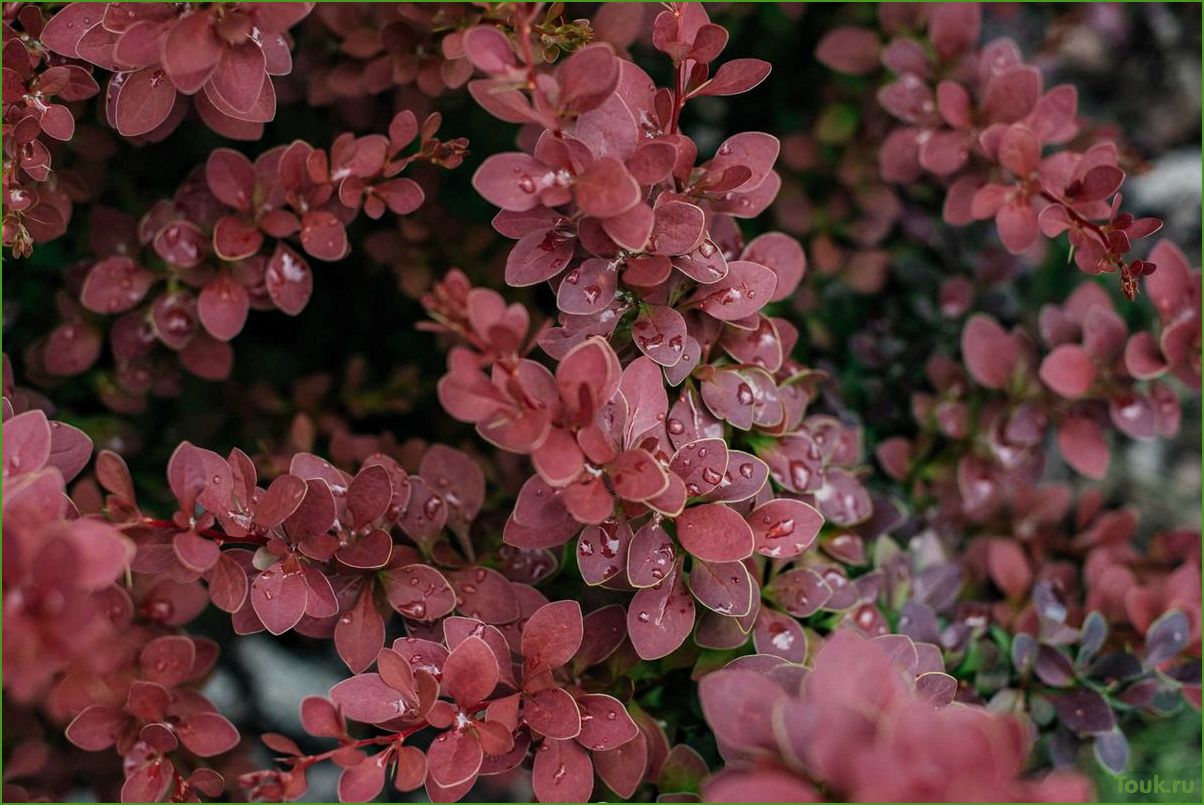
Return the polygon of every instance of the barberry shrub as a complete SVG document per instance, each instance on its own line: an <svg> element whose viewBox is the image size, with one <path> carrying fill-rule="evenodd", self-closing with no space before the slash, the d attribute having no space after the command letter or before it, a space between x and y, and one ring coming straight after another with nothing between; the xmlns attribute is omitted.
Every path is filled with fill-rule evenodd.
<svg viewBox="0 0 1204 805"><path fill-rule="evenodd" d="M544 801L1091 800L1106 776L1149 770L1131 734L1200 720L1201 535L1179 503L1198 504L1202 273L1191 265L1200 232L1172 232L1127 183L1160 148L1079 114L1079 93L1048 46L1030 63L1024 54L1032 23L1141 41L1151 21L1126 8L1102 20L1060 10L942 4L829 7L523 3L80 3L3 6L3 243L9 250L3 373L3 586L4 798L145 801L371 799L421 792L437 803L483 797Z"/></svg>

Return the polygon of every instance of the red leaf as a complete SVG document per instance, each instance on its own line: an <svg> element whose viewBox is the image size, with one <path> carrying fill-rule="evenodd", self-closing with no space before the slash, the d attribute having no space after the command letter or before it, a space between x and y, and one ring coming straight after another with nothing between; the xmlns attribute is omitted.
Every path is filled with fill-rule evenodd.
<svg viewBox="0 0 1204 805"><path fill-rule="evenodd" d="M741 259L768 267L776 276L775 290L770 301L780 301L788 298L792 295L804 276L807 264L806 257L798 240L780 232L768 232L755 238L746 245L741 254Z"/></svg>
<svg viewBox="0 0 1204 805"><path fill-rule="evenodd" d="M174 780L174 766L170 760L164 759L155 762L138 765L128 774L121 788L121 802L162 802Z"/></svg>
<svg viewBox="0 0 1204 805"><path fill-rule="evenodd" d="M813 543L824 522L823 516L812 506L804 502L785 498L780 498L764 504L748 515L747 521L753 532L757 553L774 558L787 558L799 555Z"/></svg>
<svg viewBox="0 0 1204 805"><path fill-rule="evenodd" d="M224 753L234 748L239 743L239 732L225 717L213 712L199 712L190 715L176 727L176 731L181 743L191 752L201 757L210 757Z"/></svg>
<svg viewBox="0 0 1204 805"><path fill-rule="evenodd" d="M655 497L665 491L668 486L668 478L665 470L649 452L637 449L623 452L607 466L616 494L624 500L639 501Z"/></svg>
<svg viewBox="0 0 1204 805"><path fill-rule="evenodd" d="M308 488L306 482L293 475L286 474L277 477L271 483L256 507L253 519L254 524L265 529L275 528L296 512L305 496Z"/></svg>
<svg viewBox="0 0 1204 805"><path fill-rule="evenodd" d="M334 214L324 211L315 211L302 215L300 239L306 252L317 259L328 261L338 260L345 256L349 249L346 232L342 222Z"/></svg>
<svg viewBox="0 0 1204 805"><path fill-rule="evenodd" d="M761 748L776 748L772 722L772 715L775 705L786 697L785 691L766 676L750 670L729 669L707 674L699 683L698 690L703 712L715 735L725 744L745 750Z"/></svg>
<svg viewBox="0 0 1204 805"><path fill-rule="evenodd" d="M621 162L612 157L604 157L594 161L586 170L577 176L574 185L574 197L583 214L599 218L616 216L636 206L641 200L640 187Z"/></svg>
<svg viewBox="0 0 1204 805"><path fill-rule="evenodd" d="M650 587L658 584L672 573L676 556L671 539L656 519L647 522L636 532L628 548L627 561L627 579L633 586L641 588Z"/></svg>
<svg viewBox="0 0 1204 805"><path fill-rule="evenodd" d="M531 232L521 238L512 249L507 259L505 271L506 284L516 287L524 287L548 280L560 273L567 265L573 254L575 243L575 239L559 237L551 230L540 229Z"/></svg>
<svg viewBox="0 0 1204 805"><path fill-rule="evenodd" d="M272 634L279 635L294 627L304 615L309 592L301 570L285 571L282 562L273 565L255 577L250 587L250 600L255 613Z"/></svg>
<svg viewBox="0 0 1204 805"><path fill-rule="evenodd" d="M385 623L374 603L372 593L375 586L370 582L364 588L353 607L341 615L336 622L334 633L335 644L339 655L353 673L360 673L372 664L384 643L385 635Z"/></svg>
<svg viewBox="0 0 1204 805"><path fill-rule="evenodd" d="M565 313L580 315L596 314L608 307L614 299L618 281L617 263L603 258L591 258L567 273L561 282L557 292L557 307Z"/></svg>
<svg viewBox="0 0 1204 805"><path fill-rule="evenodd" d="M577 739L583 746L595 751L605 751L617 748L636 738L639 731L623 704L612 696L601 694L587 694L578 698L577 702L582 712L582 727Z"/></svg>
<svg viewBox="0 0 1204 805"><path fill-rule="evenodd" d="M299 505L285 520L283 524L284 530L295 540L299 541L308 537L324 534L331 529L337 519L337 508L333 493L327 482L319 478L312 478L306 481L306 492Z"/></svg>
<svg viewBox="0 0 1204 805"><path fill-rule="evenodd" d="M249 582L246 573L241 565L224 552L219 558L208 578L210 596L215 606L229 613L237 612L245 604L249 588Z"/></svg>
<svg viewBox="0 0 1204 805"><path fill-rule="evenodd" d="M352 516L352 527L359 528L365 526L383 515L389 507L393 492L391 479L388 473L381 465L363 467L349 486L347 492L347 507Z"/></svg>
<svg viewBox="0 0 1204 805"><path fill-rule="evenodd" d="M206 178L209 189L220 201L239 211L246 212L250 210L256 181L255 168L247 157L233 149L219 148L211 153L206 164Z"/></svg>
<svg viewBox="0 0 1204 805"><path fill-rule="evenodd" d="M633 645L638 655L644 660L653 660L666 656L676 650L690 634L695 621L695 608L693 599L683 585L679 571L656 587L641 589L636 592L631 601L627 615L627 627Z"/></svg>
<svg viewBox="0 0 1204 805"><path fill-rule="evenodd" d="M445 577L437 570L427 565L414 564L389 570L384 577L386 597L393 608L407 618L419 621L434 621L450 613L456 605L455 593Z"/></svg>
<svg viewBox="0 0 1204 805"><path fill-rule="evenodd" d="M614 90L620 74L619 62L610 46L604 43L598 43L579 49L561 63L555 75L561 90L559 101L561 108L572 112L584 112L599 106Z"/></svg>
<svg viewBox="0 0 1204 805"><path fill-rule="evenodd" d="M697 306L715 318L724 321L737 321L757 312L774 297L777 279L773 271L756 263L741 260L729 262L727 275L712 284L700 286L688 303Z"/></svg>
<svg viewBox="0 0 1204 805"><path fill-rule="evenodd" d="M509 623L519 617L518 599L510 582L499 572L490 568L476 567L449 573L448 579L456 590L458 610L464 615L477 618L489 624Z"/></svg>
<svg viewBox="0 0 1204 805"><path fill-rule="evenodd" d="M485 24L467 29L463 36L464 53L476 68L488 73L503 73L518 63L506 36L497 28Z"/></svg>
<svg viewBox="0 0 1204 805"><path fill-rule="evenodd" d="M707 503L687 508L676 520L676 535L685 550L697 558L714 562L739 561L751 555L754 548L754 534L748 523L727 505L719 503Z"/></svg>
<svg viewBox="0 0 1204 805"><path fill-rule="evenodd" d="M141 302L156 278L154 274L127 257L115 256L100 261L94 265L87 275L80 293L80 302L87 310L108 315L125 312Z"/></svg>
<svg viewBox="0 0 1204 805"><path fill-rule="evenodd" d="M484 641L476 637L470 637L458 645L450 654L443 667L442 688L463 708L473 707L486 700L496 686L499 678L498 662L493 652ZM452 785L456 781L445 784Z"/></svg>
<svg viewBox="0 0 1204 805"><path fill-rule="evenodd" d="M236 45L228 45L222 49L222 55L208 85L220 100L239 113L250 112L260 97L263 85L268 79L265 69L265 59L263 51L259 44L249 40Z"/></svg>
<svg viewBox="0 0 1204 805"><path fill-rule="evenodd" d="M308 263L290 247L283 243L278 243L265 271L265 285L270 297L279 309L289 315L297 315L304 309L312 293L313 287L313 277Z"/></svg>
<svg viewBox="0 0 1204 805"><path fill-rule="evenodd" d="M987 565L992 581L1011 599L1018 600L1028 592L1033 578L1027 557L1018 543L1009 539L992 539L989 544L987 554Z"/></svg>
<svg viewBox="0 0 1204 805"><path fill-rule="evenodd" d="M330 698L339 708L343 716L354 721L370 724L378 724L403 716L411 715L415 712L412 698L386 684L377 673L366 673L354 676L336 684L330 691ZM322 734L328 734L336 728L328 713L316 711L322 706L311 704L314 712L311 718L314 724L322 729Z"/></svg>
<svg viewBox="0 0 1204 805"><path fill-rule="evenodd" d="M580 533L576 553L578 566L585 584L596 586L619 575L625 568L628 547L633 535L626 522L617 523L612 520L601 524L587 527Z"/></svg>
<svg viewBox="0 0 1204 805"><path fill-rule="evenodd" d="M173 84L183 93L194 94L206 84L216 68L224 50L223 43L218 37L213 24L214 16L207 11L199 10L183 16L171 29L164 41L162 49L164 67L170 76Z"/></svg>
<svg viewBox="0 0 1204 805"><path fill-rule="evenodd" d="M249 296L245 287L233 279L230 274L223 271L216 278L205 285L198 299L198 315L203 326L218 340L229 341L241 331L245 323L249 309Z"/></svg>
<svg viewBox="0 0 1204 805"><path fill-rule="evenodd" d="M472 180L473 187L488 201L504 210L523 212L539 205L539 193L551 184L554 178L553 172L546 166L528 154L518 153L503 153L488 156L475 173Z"/></svg>
<svg viewBox="0 0 1204 805"><path fill-rule="evenodd" d="M50 456L52 441L50 425L45 414L41 410L33 409L6 420L2 427L2 462L4 478L34 471L45 465Z"/></svg>
<svg viewBox="0 0 1204 805"><path fill-rule="evenodd" d="M132 137L149 133L166 120L176 100L176 89L161 66L153 65L130 73L120 73L110 81L120 82L116 90L116 100L113 113L115 126L122 135Z"/></svg>
<svg viewBox="0 0 1204 805"><path fill-rule="evenodd" d="M66 728L66 736L73 744L87 751L100 751L112 746L125 722L127 717L124 713L109 705L92 704L79 713Z"/></svg>
<svg viewBox="0 0 1204 805"><path fill-rule="evenodd" d="M434 781L437 785L448 788L475 780L482 763L484 754L478 739L465 728L449 730L438 736L431 744L427 751L427 758L429 779Z"/></svg>
<svg viewBox="0 0 1204 805"><path fill-rule="evenodd" d="M425 194L419 185L411 179L405 178L396 178L373 186L372 192L383 200L391 212L397 215L407 215L418 209L425 199Z"/></svg>
<svg viewBox="0 0 1204 805"><path fill-rule="evenodd" d="M592 757L595 769L603 782L622 798L629 799L633 797L637 788L644 781L650 767L650 756L647 736L640 730L635 738L622 744L616 748L593 752Z"/></svg>
<svg viewBox="0 0 1204 805"><path fill-rule="evenodd" d="M340 802L368 802L374 800L380 793L385 783L386 769L392 754L391 750L386 749L368 757L361 762L343 769L338 782L337 789Z"/></svg>
<svg viewBox="0 0 1204 805"><path fill-rule="evenodd" d="M525 660L527 675L556 669L568 663L581 646L583 631L583 623L580 605L575 601L560 601L543 606L529 617L522 631L521 647Z"/></svg>
<svg viewBox="0 0 1204 805"><path fill-rule="evenodd" d="M776 656L794 663L802 663L806 657L807 645L806 634L800 624L793 618L766 607L762 607L757 616L753 631L754 645L758 653Z"/></svg>
<svg viewBox="0 0 1204 805"><path fill-rule="evenodd" d="M771 65L764 60L752 58L742 58L728 61L719 66L714 75L696 94L710 96L729 96L749 91L759 85L771 72Z"/></svg>
<svg viewBox="0 0 1204 805"><path fill-rule="evenodd" d="M700 603L718 614L731 617L742 617L750 613L756 586L744 564L740 562L710 563L701 560L694 563L687 581L691 591Z"/></svg>
<svg viewBox="0 0 1204 805"><path fill-rule="evenodd" d="M531 780L535 795L542 802L589 802L593 789L593 765L587 752L574 740L545 739L540 749L536 751Z"/></svg>
<svg viewBox="0 0 1204 805"><path fill-rule="evenodd" d="M306 731L315 736L322 737L340 737L344 731L343 722L336 709L328 700L317 696L308 696L301 701L301 721Z"/></svg>
<svg viewBox="0 0 1204 805"><path fill-rule="evenodd" d="M570 694L561 688L552 686L524 696L524 719L532 729L550 739L571 739L577 737L582 727L582 718L576 702Z"/></svg>

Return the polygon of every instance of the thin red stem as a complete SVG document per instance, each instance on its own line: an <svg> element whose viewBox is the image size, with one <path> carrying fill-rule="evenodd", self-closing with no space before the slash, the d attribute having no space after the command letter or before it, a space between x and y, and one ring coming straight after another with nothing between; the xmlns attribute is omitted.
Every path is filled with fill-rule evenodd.
<svg viewBox="0 0 1204 805"><path fill-rule="evenodd" d="M220 530L211 528L195 530L198 535L212 540L220 546L228 542L241 543L248 543L262 545L267 544L268 540L267 536L256 534L250 534L240 537L231 536ZM165 519L147 517L143 519L142 524L149 527L179 529L179 527L174 521Z"/></svg>
<svg viewBox="0 0 1204 805"><path fill-rule="evenodd" d="M302 756L289 759L295 764L294 768L305 768L332 758L337 753L348 748L359 749L375 745L382 746L392 743L400 743L408 737L429 725L424 722L420 725L414 726L401 731L384 735L373 736L342 744L337 747L315 755Z"/></svg>

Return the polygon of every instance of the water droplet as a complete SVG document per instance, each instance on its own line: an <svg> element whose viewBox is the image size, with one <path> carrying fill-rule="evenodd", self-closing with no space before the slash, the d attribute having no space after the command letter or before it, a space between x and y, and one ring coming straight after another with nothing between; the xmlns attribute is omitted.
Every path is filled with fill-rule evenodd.
<svg viewBox="0 0 1204 805"><path fill-rule="evenodd" d="M648 612L639 612L636 619L643 623L649 622L650 618Z"/></svg>
<svg viewBox="0 0 1204 805"><path fill-rule="evenodd" d="M537 188L535 181L530 175L522 175L518 182L518 187L525 193L534 193Z"/></svg>
<svg viewBox="0 0 1204 805"><path fill-rule="evenodd" d="M775 523L765 534L766 539L778 539L788 536L794 532L795 526L795 522L793 518L786 518Z"/></svg>
<svg viewBox="0 0 1204 805"><path fill-rule="evenodd" d="M812 471L804 462L794 461L789 463L790 480L794 488L798 491L806 490L810 485L812 477Z"/></svg>
<svg viewBox="0 0 1204 805"><path fill-rule="evenodd" d="M737 388L736 393L736 397L738 402L743 405L751 405L755 399L751 387L746 383L740 383Z"/></svg>

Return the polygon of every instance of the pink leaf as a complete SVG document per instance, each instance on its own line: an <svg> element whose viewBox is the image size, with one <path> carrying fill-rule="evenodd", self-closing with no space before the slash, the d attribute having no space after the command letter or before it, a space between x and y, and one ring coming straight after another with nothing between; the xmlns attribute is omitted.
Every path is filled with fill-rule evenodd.
<svg viewBox="0 0 1204 805"><path fill-rule="evenodd" d="M969 319L962 332L961 347L963 358L970 373L981 386L991 389L1002 389L1010 382L1017 358L1018 350L1015 338L1006 331L992 318L983 314L977 314Z"/></svg>
<svg viewBox="0 0 1204 805"><path fill-rule="evenodd" d="M1062 421L1058 427L1057 434L1059 448L1064 458L1070 466L1084 476L1097 480L1101 479L1106 475L1110 460L1110 452L1101 428L1094 420L1079 416L1071 416Z"/></svg>
<svg viewBox="0 0 1204 805"><path fill-rule="evenodd" d="M817 59L826 66L839 72L855 75L862 75L873 71L879 67L879 52L881 45L878 33L869 29L853 27L837 27L826 33L820 41L815 54Z"/></svg>
<svg viewBox="0 0 1204 805"><path fill-rule="evenodd" d="M1091 389L1096 377L1096 368L1090 357L1082 347L1072 344L1062 344L1044 357L1039 370L1039 377L1049 388L1064 398L1072 399L1083 396Z"/></svg>

